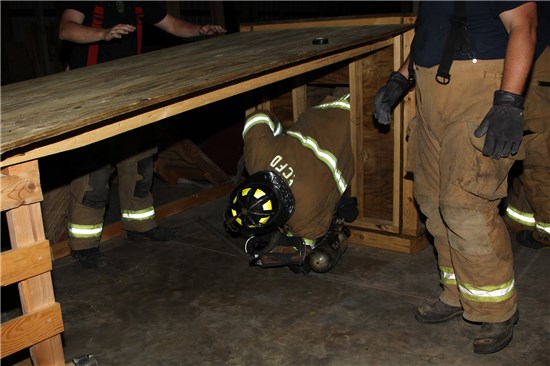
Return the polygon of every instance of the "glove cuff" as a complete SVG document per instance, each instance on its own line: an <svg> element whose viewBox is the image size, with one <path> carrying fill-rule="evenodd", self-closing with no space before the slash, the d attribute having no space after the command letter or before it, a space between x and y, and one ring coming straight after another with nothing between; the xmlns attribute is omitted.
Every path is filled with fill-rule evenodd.
<svg viewBox="0 0 550 366"><path fill-rule="evenodd" d="M408 91L411 87L411 84L409 80L399 72L395 71L390 74L390 77L388 81L392 81L397 83L404 91Z"/></svg>
<svg viewBox="0 0 550 366"><path fill-rule="evenodd" d="M523 110L524 106L524 96L520 95L501 90L496 90L494 93L493 105L497 106L512 107L517 108Z"/></svg>

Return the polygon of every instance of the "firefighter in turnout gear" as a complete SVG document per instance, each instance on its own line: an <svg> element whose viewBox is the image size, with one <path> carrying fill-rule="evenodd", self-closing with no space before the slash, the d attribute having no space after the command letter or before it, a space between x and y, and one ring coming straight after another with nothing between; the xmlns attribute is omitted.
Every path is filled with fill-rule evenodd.
<svg viewBox="0 0 550 366"><path fill-rule="evenodd" d="M443 323L459 317L481 325L473 341L473 353L486 354L500 351L511 342L515 325L519 318L512 246L509 234L498 210L498 205L507 192L507 176L514 161L523 157L522 135L523 95L535 52L536 38L536 4L532 2L482 1L429 2L420 2L410 55L397 72L392 73L387 83L378 92L374 100L375 115L381 124L390 124L389 111L409 89L413 80L416 93L417 116L409 125L409 155L411 161L408 170L414 172L414 196L426 218L426 226L433 238L443 291L435 302L416 308L415 319L422 323Z"/></svg>
<svg viewBox="0 0 550 366"><path fill-rule="evenodd" d="M79 158L75 168L77 177L70 184L71 194L68 225L69 242L72 255L87 267L104 267L108 262L98 249L103 229L105 211L109 201L109 181L115 165L118 175L120 207L123 228L127 231L128 239L133 240L147 239L161 241L173 240L176 236L175 230L157 227L151 190L153 179L153 157L157 150L156 146L151 146L143 134L130 132L79 150L75 155ZM186 37L224 33L224 29L217 25L197 25L168 15L162 5L156 2L122 1L106 2L81 2L67 3L61 18L59 29L59 39L70 42L71 48L68 65L70 70L140 54L142 50L143 28L144 23L149 23L175 36ZM111 82L116 83L116 75Z"/></svg>
<svg viewBox="0 0 550 366"><path fill-rule="evenodd" d="M550 249L550 2L537 2L538 25L537 42L541 51L537 50L540 54L534 63L529 84L525 96L524 126L525 134L523 141L525 148L525 158L521 163L521 171L519 175L514 177L506 211L506 223L511 230L517 232L516 237L520 244L535 249Z"/></svg>
<svg viewBox="0 0 550 366"><path fill-rule="evenodd" d="M246 170L250 175L231 194L225 216L226 229L243 234L246 238L245 250L250 256L251 264L266 267L287 266L296 272L326 272L333 268L346 248L349 230L343 223L353 221L358 215L356 199L347 195L347 189L354 173L354 161L351 147L349 126L350 114L349 93L341 97L328 97L319 105L301 114L293 126L285 131L275 115L268 111L257 111L247 118L243 128L244 150L243 158Z"/></svg>

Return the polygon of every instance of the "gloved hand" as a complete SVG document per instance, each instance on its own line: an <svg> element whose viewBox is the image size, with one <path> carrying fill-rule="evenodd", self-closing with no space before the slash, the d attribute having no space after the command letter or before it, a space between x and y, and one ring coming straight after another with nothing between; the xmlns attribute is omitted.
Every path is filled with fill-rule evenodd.
<svg viewBox="0 0 550 366"><path fill-rule="evenodd" d="M519 95L500 90L494 92L493 106L489 111L482 121L479 127L474 131L474 136L479 138L487 134L484 144L482 152L484 156L491 156L495 159L517 153L520 145L523 134L523 109L524 97Z"/></svg>
<svg viewBox="0 0 550 366"><path fill-rule="evenodd" d="M400 73L398 72L392 72L387 83L379 89L374 99L373 111L375 119L377 119L380 124L385 125L389 125L391 121L391 111L395 104L400 101L403 96L408 92L411 86L409 80Z"/></svg>
<svg viewBox="0 0 550 366"><path fill-rule="evenodd" d="M354 221L358 216L359 212L358 207L358 202L356 197L341 196L342 197L336 209L336 214L337 218L342 219L346 222L350 223Z"/></svg>

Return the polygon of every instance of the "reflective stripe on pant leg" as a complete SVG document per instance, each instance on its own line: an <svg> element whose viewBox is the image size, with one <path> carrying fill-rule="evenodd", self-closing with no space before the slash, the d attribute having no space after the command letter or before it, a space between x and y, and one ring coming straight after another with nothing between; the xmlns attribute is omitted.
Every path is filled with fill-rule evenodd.
<svg viewBox="0 0 550 366"><path fill-rule="evenodd" d="M156 152L156 148L147 150L139 154L123 160L117 164L117 169L119 181L119 190L122 219L122 225L125 230L142 232L150 230L157 226L155 218L155 212L153 202L153 198L151 190L153 174L153 156Z"/></svg>
<svg viewBox="0 0 550 366"><path fill-rule="evenodd" d="M443 217L449 228L449 240L451 248L454 269L462 304L465 311L464 316L467 320L483 322L498 322L507 320L515 312L517 295L514 283L512 248L507 230L502 220L498 215L497 207L483 211L461 207L455 207L445 204L441 206Z"/></svg>
<svg viewBox="0 0 550 366"><path fill-rule="evenodd" d="M110 166L106 166L91 174L84 175L73 180L70 186L70 194L68 229L69 243L73 250L81 250L99 246L103 225L105 211L108 200L108 181L111 169Z"/></svg>
<svg viewBox="0 0 550 366"><path fill-rule="evenodd" d="M550 82L550 46L547 46L543 53L538 57L533 67L531 79L526 94L524 116L525 129L529 131L522 141L525 146L526 154L523 164L523 171L519 178L523 184L527 199L532 209L535 221L535 231L532 235L536 240L546 245L550 245L550 117L549 113L550 97L550 86L542 86L539 82L543 81Z"/></svg>

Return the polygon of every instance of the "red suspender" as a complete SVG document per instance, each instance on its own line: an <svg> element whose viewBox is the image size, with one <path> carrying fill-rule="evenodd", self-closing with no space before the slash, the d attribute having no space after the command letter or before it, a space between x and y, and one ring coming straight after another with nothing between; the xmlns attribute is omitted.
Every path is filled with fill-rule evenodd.
<svg viewBox="0 0 550 366"><path fill-rule="evenodd" d="M137 30L137 54L141 54L142 44L143 22L144 13L141 6L136 6L135 10L137 22L136 26ZM104 8L99 5L94 5L94 13L91 26L93 28L101 28L103 24L104 16ZM99 43L96 43L88 46L87 66L97 64L98 55Z"/></svg>
<svg viewBox="0 0 550 366"><path fill-rule="evenodd" d="M135 10L137 22L136 21L137 35L137 54L141 54L142 44L142 38L143 24L143 20L144 14L141 6L135 6Z"/></svg>
<svg viewBox="0 0 550 366"><path fill-rule="evenodd" d="M104 8L99 5L94 5L94 13L91 26L93 28L101 28L103 24L104 14ZM87 65L93 65L97 63L99 43L96 43L89 46L88 48Z"/></svg>

